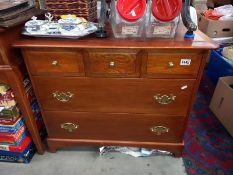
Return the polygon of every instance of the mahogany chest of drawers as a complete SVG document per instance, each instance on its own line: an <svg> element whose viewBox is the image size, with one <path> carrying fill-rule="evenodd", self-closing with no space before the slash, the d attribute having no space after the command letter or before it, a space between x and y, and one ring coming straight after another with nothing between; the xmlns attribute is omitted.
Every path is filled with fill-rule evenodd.
<svg viewBox="0 0 233 175"><path fill-rule="evenodd" d="M185 41L183 37L183 30L180 30L175 39L125 40L117 40L111 37L104 40L99 40L91 37L79 40L68 40L34 39L28 38L17 41L14 46L22 49L23 56L41 107L44 121L48 132L48 143L50 151L54 152L59 148L77 145L114 145L156 148L173 152L175 156L181 156L183 145L183 137L187 121L206 61L208 50L218 47L201 33L197 32L195 41Z"/></svg>

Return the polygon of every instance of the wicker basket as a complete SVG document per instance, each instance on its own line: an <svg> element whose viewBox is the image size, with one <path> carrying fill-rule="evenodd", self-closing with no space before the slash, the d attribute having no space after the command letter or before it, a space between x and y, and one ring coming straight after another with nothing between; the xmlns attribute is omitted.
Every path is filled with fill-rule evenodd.
<svg viewBox="0 0 233 175"><path fill-rule="evenodd" d="M58 19L60 15L73 14L79 17L83 17L89 21L96 21L97 17L97 0L46 0L46 7L48 11L49 12L56 18Z"/></svg>

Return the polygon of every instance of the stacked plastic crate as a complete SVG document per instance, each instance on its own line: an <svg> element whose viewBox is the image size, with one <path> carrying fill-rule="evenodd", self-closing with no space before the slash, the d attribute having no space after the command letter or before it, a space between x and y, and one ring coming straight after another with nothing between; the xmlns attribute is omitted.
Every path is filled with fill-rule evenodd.
<svg viewBox="0 0 233 175"><path fill-rule="evenodd" d="M29 163L36 151L34 144L30 135L25 125L23 117L18 107L12 90L9 86L4 84L0 84L0 161L9 162ZM38 105L29 79L25 77L24 82L25 91L32 108L32 110L36 119L37 126L40 131L42 138L45 134L43 123Z"/></svg>

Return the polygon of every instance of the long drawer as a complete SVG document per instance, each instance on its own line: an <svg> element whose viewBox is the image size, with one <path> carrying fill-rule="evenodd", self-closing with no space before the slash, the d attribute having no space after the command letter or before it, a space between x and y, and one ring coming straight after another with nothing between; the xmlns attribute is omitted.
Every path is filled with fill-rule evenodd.
<svg viewBox="0 0 233 175"><path fill-rule="evenodd" d="M135 79L101 78L87 78L69 77L63 78L58 77L54 78L48 77L34 77L34 81L40 104L44 110L59 110L64 111L64 110L84 112L114 112L119 113L123 112L130 113L152 113L168 115L177 115L182 116L186 115L191 99L191 97L195 80L161 79Z"/></svg>
<svg viewBox="0 0 233 175"><path fill-rule="evenodd" d="M111 140L132 141L162 142L181 142L183 137L183 132L185 124L185 117L171 116L173 117L163 116L146 115L138 114L119 114L97 113L88 113L66 112L50 112L46 111L44 116L45 118L48 134L50 138L79 139Z"/></svg>

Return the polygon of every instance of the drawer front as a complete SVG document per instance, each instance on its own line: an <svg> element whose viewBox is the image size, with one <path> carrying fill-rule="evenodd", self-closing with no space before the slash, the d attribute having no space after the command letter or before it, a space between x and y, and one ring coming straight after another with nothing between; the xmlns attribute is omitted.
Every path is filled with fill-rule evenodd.
<svg viewBox="0 0 233 175"><path fill-rule="evenodd" d="M190 102L195 80L184 80L172 79L166 80L158 79L141 79L93 78L56 78L34 77L35 86L38 93L39 102L44 110L62 110L77 111L81 112L85 111L94 112L116 112L139 113L150 113L176 115L186 115Z"/></svg>
<svg viewBox="0 0 233 175"><path fill-rule="evenodd" d="M103 77L139 77L140 75L141 60L140 55L137 51L115 50L109 50L105 51L97 50L93 51L91 50L87 52L86 51L85 62L85 68L88 76Z"/></svg>
<svg viewBox="0 0 233 175"><path fill-rule="evenodd" d="M159 142L181 142L183 137L183 133L185 124L185 117L180 117L174 116L170 117L164 116L142 115L138 114L133 115L131 114L114 114L92 113L61 112L45 112L45 120L47 125L47 129L49 137L53 138L76 139L116 140L127 141L136 141Z"/></svg>
<svg viewBox="0 0 233 175"><path fill-rule="evenodd" d="M197 77L197 74L199 70L200 65L202 56L194 53L182 53L176 54L178 53L168 54L159 54L151 52L149 52L148 55L146 64L143 64L147 66L145 67L144 68L144 72L146 76L158 78L160 77L165 78L193 78Z"/></svg>
<svg viewBox="0 0 233 175"><path fill-rule="evenodd" d="M29 70L32 74L33 75L63 75L71 75L82 76L84 75L84 71L83 56L78 51L66 50L55 50L49 51L45 50L41 49L43 50L28 50L24 52L24 57L26 58L26 62L28 66Z"/></svg>

